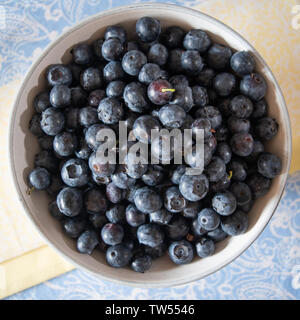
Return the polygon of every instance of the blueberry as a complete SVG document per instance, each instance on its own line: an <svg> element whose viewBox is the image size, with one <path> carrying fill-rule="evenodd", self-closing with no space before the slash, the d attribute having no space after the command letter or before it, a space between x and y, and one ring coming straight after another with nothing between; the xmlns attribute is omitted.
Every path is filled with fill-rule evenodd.
<svg viewBox="0 0 300 320"><path fill-rule="evenodd" d="M50 86L60 85L64 85L69 86L72 82L72 73L69 67L65 65L61 64L56 64L48 68L46 73L47 75L47 79Z"/></svg>
<svg viewBox="0 0 300 320"><path fill-rule="evenodd" d="M149 255L145 255L145 256L138 257L133 260L131 264L131 268L135 271L141 273L143 273L151 268L152 262L152 260L150 256Z"/></svg>
<svg viewBox="0 0 300 320"><path fill-rule="evenodd" d="M238 74L240 76L250 74L254 71L255 67L255 61L251 54L249 52L245 51L241 51L233 54L231 58L230 63L232 70Z"/></svg>
<svg viewBox="0 0 300 320"><path fill-rule="evenodd" d="M209 36L205 31L198 29L191 29L185 36L183 42L183 46L188 50L196 50L200 52L201 53L205 52L210 46L211 44L211 40Z"/></svg>
<svg viewBox="0 0 300 320"><path fill-rule="evenodd" d="M182 194L187 200L192 201L198 201L205 197L208 191L209 187L209 183L207 178L204 174L198 175L190 175L184 174L181 178L180 180L179 189Z"/></svg>
<svg viewBox="0 0 300 320"><path fill-rule="evenodd" d="M77 217L70 218L66 218L63 223L63 227L64 231L70 238L74 238L75 239L79 237L84 231L86 226L86 219L81 216L75 216Z"/></svg>
<svg viewBox="0 0 300 320"><path fill-rule="evenodd" d="M136 190L138 190L140 188L144 186L144 184L138 181L138 182L129 188L130 189L123 190L125 193L125 197L129 202L134 203L134 197Z"/></svg>
<svg viewBox="0 0 300 320"><path fill-rule="evenodd" d="M161 76L161 71L160 67L156 64L152 63L146 63L141 69L138 76L138 80L142 83L147 84L149 84L154 81L160 78Z"/></svg>
<svg viewBox="0 0 300 320"><path fill-rule="evenodd" d="M79 128L79 114L80 110L79 108L75 108L69 107L70 108L66 108L64 113L66 121L65 119L66 124L65 126L65 130L69 132L73 132Z"/></svg>
<svg viewBox="0 0 300 320"><path fill-rule="evenodd" d="M69 132L63 132L56 135L53 142L53 148L55 152L59 155L63 157L65 157L69 156L73 154L77 147L77 137L73 134Z"/></svg>
<svg viewBox="0 0 300 320"><path fill-rule="evenodd" d="M125 208L124 206L120 204L113 205L110 209L106 211L106 216L108 220L112 223L118 223L122 224L126 222Z"/></svg>
<svg viewBox="0 0 300 320"><path fill-rule="evenodd" d="M87 94L80 86L78 86L70 88L71 92L71 104L73 107L80 108L85 106L86 104L88 95Z"/></svg>
<svg viewBox="0 0 300 320"><path fill-rule="evenodd" d="M163 45L159 43L154 43L150 48L148 52L148 61L155 64L159 66L164 66L167 62L168 56L168 52L167 48Z"/></svg>
<svg viewBox="0 0 300 320"><path fill-rule="evenodd" d="M145 246L144 247L145 254L150 255L152 259L156 259L163 256L165 253L167 249L165 242L162 242L161 244L155 247Z"/></svg>
<svg viewBox="0 0 300 320"><path fill-rule="evenodd" d="M184 36L184 30L181 28L177 26L173 26L166 28L161 34L160 40L168 49L174 49L180 47L182 43Z"/></svg>
<svg viewBox="0 0 300 320"><path fill-rule="evenodd" d="M60 211L67 216L71 217L76 216L80 213L82 208L83 204L82 194L80 190L75 188L69 187L64 187L59 193L57 197L57 204Z"/></svg>
<svg viewBox="0 0 300 320"><path fill-rule="evenodd" d="M176 241L171 243L168 250L169 256L172 261L176 264L186 264L190 263L193 259L194 255L193 247L192 246L189 242L185 240L180 240L182 241Z"/></svg>
<svg viewBox="0 0 300 320"><path fill-rule="evenodd" d="M150 83L147 90L147 94L150 101L156 105L164 105L168 103L171 100L173 92L172 93L172 87L170 83L166 80L160 79L154 81Z"/></svg>
<svg viewBox="0 0 300 320"><path fill-rule="evenodd" d="M279 175L282 169L281 161L276 155L269 153L265 152L265 153L260 154L257 161L257 168L258 172L267 178L273 179L274 178L278 175Z"/></svg>
<svg viewBox="0 0 300 320"><path fill-rule="evenodd" d="M126 208L126 220L129 225L133 227L137 227L145 223L146 219L144 214L138 210L134 204L129 204Z"/></svg>
<svg viewBox="0 0 300 320"><path fill-rule="evenodd" d="M184 71L189 75L195 75L199 74L202 70L204 66L202 59L198 51L194 50L188 50L184 52L183 52L181 56L181 65Z"/></svg>
<svg viewBox="0 0 300 320"><path fill-rule="evenodd" d="M92 47L94 55L98 58L99 58L100 61L104 60L102 54L102 47L104 40L102 39L97 39L92 43Z"/></svg>
<svg viewBox="0 0 300 320"><path fill-rule="evenodd" d="M67 185L71 187L81 187L87 184L89 179L88 171L88 167L85 161L80 159L69 159L63 166L61 171L61 175L63 182Z"/></svg>
<svg viewBox="0 0 300 320"><path fill-rule="evenodd" d="M174 75L168 80L175 89L175 93L176 91L176 90L180 88L184 88L189 86L189 82L186 76L184 75Z"/></svg>
<svg viewBox="0 0 300 320"><path fill-rule="evenodd" d="M133 133L137 140L141 142L146 144L151 142L151 130L155 130L154 129L158 130L162 129L157 119L149 115L144 115L139 117L135 120L133 127Z"/></svg>
<svg viewBox="0 0 300 320"><path fill-rule="evenodd" d="M150 221L151 223L155 223L161 225L168 225L170 222L173 216L173 214L165 209L163 208L149 214Z"/></svg>
<svg viewBox="0 0 300 320"><path fill-rule="evenodd" d="M229 129L232 133L245 132L249 132L250 130L251 125L250 121L246 119L242 119L232 116L228 118L227 124Z"/></svg>
<svg viewBox="0 0 300 320"><path fill-rule="evenodd" d="M89 93L88 100L87 100L89 105L93 107L98 107L99 104L101 100L105 98L105 91L100 89L98 89L93 91L92 91Z"/></svg>
<svg viewBox="0 0 300 320"><path fill-rule="evenodd" d="M99 177L107 177L114 173L116 166L115 164L107 162L104 163L104 162L97 153L98 152L93 152L90 156L88 161L89 167L93 174L97 175Z"/></svg>
<svg viewBox="0 0 300 320"><path fill-rule="evenodd" d="M224 232L231 236L236 236L241 234L245 232L248 228L248 218L247 214L240 210L237 210L231 215L224 218L221 223L221 226Z"/></svg>
<svg viewBox="0 0 300 320"><path fill-rule="evenodd" d="M217 212L210 208L203 208L199 213L197 218L200 226L206 230L209 231L214 230L219 226L220 222L220 217L217 213Z"/></svg>
<svg viewBox="0 0 300 320"><path fill-rule="evenodd" d="M146 91L142 84L141 84L137 82L132 82L125 86L123 97L123 98L128 108L133 111L138 113L142 113L149 109L149 105L146 98Z"/></svg>
<svg viewBox="0 0 300 320"><path fill-rule="evenodd" d="M50 97L49 97L51 105L54 107L58 108L65 107L71 104L71 92L70 88L65 85L57 85L53 87L50 92Z"/></svg>
<svg viewBox="0 0 300 320"><path fill-rule="evenodd" d="M250 212L251 208L252 209L254 202L254 201L252 198L250 201L243 205L237 207L246 213Z"/></svg>
<svg viewBox="0 0 300 320"><path fill-rule="evenodd" d="M189 112L194 105L193 95L192 90L190 87L186 86L176 87L174 94L173 92L172 99L170 100L170 104L173 104L178 105L183 108L186 112Z"/></svg>
<svg viewBox="0 0 300 320"><path fill-rule="evenodd" d="M247 166L245 162L235 159L233 159L229 164L228 168L232 173L232 179L238 181L243 181L246 179L247 175Z"/></svg>
<svg viewBox="0 0 300 320"><path fill-rule="evenodd" d="M217 74L213 81L213 84L214 88L218 94L219 95L222 97L225 97L230 95L234 90L236 86L236 80L235 76L229 73L225 72Z"/></svg>
<svg viewBox="0 0 300 320"><path fill-rule="evenodd" d="M56 201L51 201L53 202L50 202L48 206L49 212L51 215L52 216L56 219L60 221L63 221L65 219L65 215L61 213L57 205Z"/></svg>
<svg viewBox="0 0 300 320"><path fill-rule="evenodd" d="M226 172L223 177L217 181L215 182L210 183L210 189L215 193L225 190L230 186L231 180Z"/></svg>
<svg viewBox="0 0 300 320"><path fill-rule="evenodd" d="M119 80L124 78L125 74L120 61L112 61L108 63L107 63L103 69L103 76L106 82L108 82L108 83L115 80Z"/></svg>
<svg viewBox="0 0 300 320"><path fill-rule="evenodd" d="M248 185L246 183L240 182L235 182L230 185L230 190L234 196L236 200L237 205L240 206L246 205L246 204L250 202L252 198L252 194L250 189Z"/></svg>
<svg viewBox="0 0 300 320"><path fill-rule="evenodd" d="M224 69L229 66L230 61L232 54L232 52L230 48L226 46L224 46L220 44L213 44L208 51L208 63L211 68L216 69Z"/></svg>
<svg viewBox="0 0 300 320"><path fill-rule="evenodd" d="M101 229L108 221L106 217L103 213L96 213L89 215L89 217L88 218L90 222L95 229Z"/></svg>
<svg viewBox="0 0 300 320"><path fill-rule="evenodd" d="M106 88L106 95L109 97L119 98L123 96L124 88L125 88L125 84L123 81L119 80L116 80L109 83Z"/></svg>
<svg viewBox="0 0 300 320"><path fill-rule="evenodd" d="M265 97L267 90L267 84L265 79L261 75L256 73L251 73L253 74L244 76L240 83L240 92L245 95L249 97L254 101L258 101Z"/></svg>
<svg viewBox="0 0 300 320"><path fill-rule="evenodd" d="M124 230L122 226L118 224L110 223L108 223L104 225L101 230L101 237L104 242L105 243L109 245L116 245L121 243L123 239L124 235Z"/></svg>
<svg viewBox="0 0 300 320"><path fill-rule="evenodd" d="M170 51L169 54L167 65L168 70L174 74L179 74L183 72L183 69L181 63L181 57L184 51L183 49L177 48Z"/></svg>
<svg viewBox="0 0 300 320"><path fill-rule="evenodd" d="M205 173L207 177L207 179L211 182L215 182L221 179L224 175L226 171L226 167L225 163L221 158L214 156L209 164L206 168Z"/></svg>
<svg viewBox="0 0 300 320"><path fill-rule="evenodd" d="M247 179L247 183L249 187L250 187L256 198L263 196L269 191L271 185L271 181L270 179L265 177L258 173L252 175Z"/></svg>
<svg viewBox="0 0 300 320"><path fill-rule="evenodd" d="M208 95L207 90L203 87L197 85L192 87L193 100L196 107L203 107L209 104L209 99Z"/></svg>
<svg viewBox="0 0 300 320"><path fill-rule="evenodd" d="M221 113L223 117L227 117L231 116L231 112L229 108L231 101L232 100L228 97L226 97L218 100L217 107Z"/></svg>
<svg viewBox="0 0 300 320"><path fill-rule="evenodd" d="M178 240L182 239L188 234L190 227L188 220L183 217L182 215L178 214L173 216L172 220L167 224L165 229L167 237L172 240Z"/></svg>
<svg viewBox="0 0 300 320"><path fill-rule="evenodd" d="M78 85L80 80L80 75L84 68L83 66L75 63L76 62L72 62L68 64L68 66L70 69L72 73L72 84L74 85Z"/></svg>
<svg viewBox="0 0 300 320"><path fill-rule="evenodd" d="M186 218L195 219L200 211L202 206L200 201L196 201L198 202L188 202L186 206L181 212L182 216Z"/></svg>
<svg viewBox="0 0 300 320"><path fill-rule="evenodd" d="M197 110L199 110L199 116L205 118L206 118L210 121L211 125L211 128L215 130L216 129L220 126L222 122L222 118L221 114L217 108L212 106L206 106Z"/></svg>
<svg viewBox="0 0 300 320"><path fill-rule="evenodd" d="M42 151L35 155L34 161L35 167L41 167L47 169L49 172L56 173L58 165L57 160L54 155L51 151L42 150Z"/></svg>
<svg viewBox="0 0 300 320"><path fill-rule="evenodd" d="M108 61L115 61L120 59L124 51L124 48L121 41L117 38L110 38L106 40L105 40L102 45L101 52L104 59Z"/></svg>
<svg viewBox="0 0 300 320"><path fill-rule="evenodd" d="M200 86L209 87L212 85L212 82L216 74L214 70L213 69L208 67L204 67L201 72L197 75L195 79L196 79L196 83L200 85Z"/></svg>
<svg viewBox="0 0 300 320"><path fill-rule="evenodd" d="M47 91L43 91L36 95L35 99L34 97L34 102L33 102L35 110L37 113L41 113L51 106L49 98L49 94Z"/></svg>
<svg viewBox="0 0 300 320"><path fill-rule="evenodd" d="M253 105L250 99L242 95L237 95L239 96L235 96L231 101L229 107L229 109L232 115L238 118L244 119L245 118L249 118L253 110Z"/></svg>
<svg viewBox="0 0 300 320"><path fill-rule="evenodd" d="M178 105L174 104L170 104L164 106L159 109L158 115L159 119L164 126L168 128L179 128L184 124L186 117L186 113L184 109Z"/></svg>
<svg viewBox="0 0 300 320"><path fill-rule="evenodd" d="M223 216L227 216L230 215L236 210L237 202L235 195L231 192L227 190L226 190L216 193L212 199L212 206L215 211L219 214Z"/></svg>
<svg viewBox="0 0 300 320"><path fill-rule="evenodd" d="M254 142L253 138L251 134L246 132L238 132L240 133L235 133L232 137L230 141L230 143L232 150L236 155L244 157L249 155L253 152Z"/></svg>
<svg viewBox="0 0 300 320"><path fill-rule="evenodd" d="M77 250L81 253L90 255L95 248L99 243L99 238L97 234L94 230L86 230L81 234L77 240Z"/></svg>
<svg viewBox="0 0 300 320"><path fill-rule="evenodd" d="M101 121L106 124L115 124L119 122L123 117L124 116L124 112L122 104L120 100L116 98L109 97L102 100L101 101L98 108L98 116Z"/></svg>
<svg viewBox="0 0 300 320"><path fill-rule="evenodd" d="M161 31L160 21L156 19L151 17L141 17L136 23L136 32L140 40L144 42L152 42L156 40L159 36Z"/></svg>
<svg viewBox="0 0 300 320"><path fill-rule="evenodd" d="M164 205L167 210L174 213L182 211L185 207L186 207L187 203L186 199L182 196L177 186L172 186L167 189L164 196Z"/></svg>
<svg viewBox="0 0 300 320"><path fill-rule="evenodd" d="M98 117L97 110L94 108L89 106L87 107L81 108L79 111L79 121L80 125L85 126L83 127L88 127L98 122Z"/></svg>
<svg viewBox="0 0 300 320"><path fill-rule="evenodd" d="M109 128L102 124L94 124L89 127L85 133L85 140L88 146L93 150L97 150L99 146L103 144L105 142L100 140L101 135L101 131L102 129L106 129Z"/></svg>
<svg viewBox="0 0 300 320"><path fill-rule="evenodd" d="M98 189L92 188L86 192L84 199L85 208L88 213L93 214L99 213L103 213L106 211L107 207L107 202L106 198L102 192Z"/></svg>
<svg viewBox="0 0 300 320"><path fill-rule="evenodd" d="M109 265L116 268L119 268L127 266L130 262L132 255L131 251L127 247L122 244L120 244L109 247L106 252L106 260Z"/></svg>
<svg viewBox="0 0 300 320"><path fill-rule="evenodd" d="M29 123L29 129L31 132L33 134L38 137L42 137L44 134L43 130L44 131L45 131L42 126L41 120L44 118L39 114L34 114Z"/></svg>
<svg viewBox="0 0 300 320"><path fill-rule="evenodd" d="M232 152L230 146L226 142L222 142L217 145L217 152L219 156L224 162L226 164L228 164L230 161L232 156Z"/></svg>
<svg viewBox="0 0 300 320"><path fill-rule="evenodd" d="M160 195L152 189L148 187L145 187L137 189L134 195L134 202L138 210L144 213L150 213L159 210L162 206L162 199Z"/></svg>
<svg viewBox="0 0 300 320"><path fill-rule="evenodd" d="M43 190L49 187L49 186L51 182L51 178L50 173L44 168L38 167L36 168L30 172L29 177L29 182L31 186L38 190Z"/></svg>
<svg viewBox="0 0 300 320"><path fill-rule="evenodd" d="M216 229L212 231L209 231L207 234L207 236L215 242L219 242L223 240L227 237L227 233L225 233L221 227L221 226Z"/></svg>
<svg viewBox="0 0 300 320"><path fill-rule="evenodd" d="M139 243L142 244L152 247L155 247L161 245L164 240L164 233L160 227L158 225L154 224L144 224L140 226L139 226L137 231L137 235Z"/></svg>
<svg viewBox="0 0 300 320"><path fill-rule="evenodd" d="M111 178L108 176L99 176L95 174L92 171L92 179L95 184L99 186L103 186L109 184L111 182Z"/></svg>
<svg viewBox="0 0 300 320"><path fill-rule="evenodd" d="M125 165L125 169L128 176L132 178L137 179L141 178L144 173L146 173L148 166L147 161L148 163L148 159L144 159L142 158L137 161L135 153L129 152L126 156L124 160Z"/></svg>
<svg viewBox="0 0 300 320"><path fill-rule="evenodd" d="M227 127L223 123L222 125L218 127L215 131L216 131L214 135L214 136L217 141L218 142L222 142L227 140L229 135L229 131Z"/></svg>
<svg viewBox="0 0 300 320"><path fill-rule="evenodd" d="M196 216L192 221L191 228L192 235L193 234L196 238L201 237L206 234L207 234L207 230L202 227L199 223L199 221L197 215Z"/></svg>
<svg viewBox="0 0 300 320"><path fill-rule="evenodd" d="M196 134L197 130L201 129L204 130L204 140L206 140L211 137L212 133L211 121L207 118L198 118L194 120L191 127L192 131L193 138L196 139Z"/></svg>
<svg viewBox="0 0 300 320"><path fill-rule="evenodd" d="M186 166L184 165L178 165L170 172L171 176L170 178L172 182L173 183L179 185L180 181L181 178L184 173L185 175L186 170Z"/></svg>
<svg viewBox="0 0 300 320"><path fill-rule="evenodd" d="M126 174L126 170L124 165L119 165L116 170L111 176L112 182L118 187L122 189L126 189L130 188L135 184L136 180L136 179L130 177Z"/></svg>
<svg viewBox="0 0 300 320"><path fill-rule="evenodd" d="M98 68L92 67L85 69L82 73L80 79L80 83L84 90L88 91L92 91L98 89L100 89L103 83L103 80L101 72Z"/></svg>
<svg viewBox="0 0 300 320"><path fill-rule="evenodd" d="M51 178L51 182L50 186L46 189L47 193L52 197L56 197L57 195L64 186L65 186L60 176L56 175L52 175Z"/></svg>
<svg viewBox="0 0 300 320"><path fill-rule="evenodd" d="M256 119L261 118L265 116L266 116L268 108L268 104L264 98L254 103L253 107L253 111L251 115L251 118Z"/></svg>
<svg viewBox="0 0 300 320"><path fill-rule="evenodd" d="M86 65L92 62L93 58L93 52L91 48L88 44L82 43L75 46L74 47L71 51L71 53L73 57L73 61L78 64L81 65Z"/></svg>
<svg viewBox="0 0 300 320"><path fill-rule="evenodd" d="M153 166L148 166L148 170L141 176L142 180L146 185L151 186L155 186L159 184L162 180L164 176L163 168L157 165L151 165Z"/></svg>
<svg viewBox="0 0 300 320"><path fill-rule="evenodd" d="M147 62L147 58L144 53L138 50L132 50L125 53L125 54L122 59L122 64L123 70L127 73L132 76L137 76L142 68Z"/></svg>
<svg viewBox="0 0 300 320"><path fill-rule="evenodd" d="M256 135L260 138L267 141L270 140L277 134L278 130L278 124L275 119L269 117L265 117L258 120L254 127Z"/></svg>
<svg viewBox="0 0 300 320"><path fill-rule="evenodd" d="M107 183L106 190L106 196L109 201L115 204L121 202L125 197L125 192L124 190L119 188L112 182L108 184Z"/></svg>
<svg viewBox="0 0 300 320"><path fill-rule="evenodd" d="M120 40L123 45L127 40L127 33L125 29L121 26L117 25L112 25L114 26L110 26L106 29L104 37L105 37L105 41L106 40L113 38L116 38Z"/></svg>
<svg viewBox="0 0 300 320"><path fill-rule="evenodd" d="M215 246L214 241L208 238L203 237L199 239L198 239L195 245L197 255L202 258L204 258L213 255L215 251Z"/></svg>

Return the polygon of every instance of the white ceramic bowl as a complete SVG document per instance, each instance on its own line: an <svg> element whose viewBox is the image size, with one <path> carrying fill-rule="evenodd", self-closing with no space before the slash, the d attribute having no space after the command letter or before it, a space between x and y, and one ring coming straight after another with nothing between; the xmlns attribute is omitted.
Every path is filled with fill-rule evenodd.
<svg viewBox="0 0 300 320"><path fill-rule="evenodd" d="M184 284L204 277L220 269L232 261L247 249L263 230L272 216L282 195L288 174L291 157L291 134L289 118L285 102L280 89L272 73L258 52L240 35L222 23L198 11L174 5L146 3L122 7L103 12L76 25L63 34L49 46L32 66L24 80L19 92L16 98L12 113L10 127L10 156L11 170L16 191L27 215L43 238L62 255L74 264L104 279L124 284L142 287L166 287ZM247 50L253 53L257 66L257 71L265 76L268 84L268 92L267 97L270 107L269 114L277 119L279 126L279 131L276 137L268 144L267 149L280 156L283 167L282 173L273 181L271 189L267 195L257 200L249 215L250 223L248 231L240 236L229 238L218 244L216 252L213 256L203 259L195 258L192 263L180 266L174 265L167 256L155 261L150 271L144 274L139 274L127 269L115 269L107 265L103 253L95 251L91 256L79 254L75 248L75 242L64 235L58 222L49 214L47 209L48 199L45 192L33 192L31 196L26 195L27 186L26 182L28 173L32 167L34 156L38 151L37 139L28 131L28 124L33 112L32 102L34 97L45 85L45 70L48 65L61 62L66 63L71 59L70 50L76 43L85 41L90 42L102 36L106 27L110 25L120 24L126 28L129 35L134 31L135 21L143 16L153 16L159 19L163 27L177 24L187 30L192 28L206 30L215 41L226 44L237 50Z"/></svg>

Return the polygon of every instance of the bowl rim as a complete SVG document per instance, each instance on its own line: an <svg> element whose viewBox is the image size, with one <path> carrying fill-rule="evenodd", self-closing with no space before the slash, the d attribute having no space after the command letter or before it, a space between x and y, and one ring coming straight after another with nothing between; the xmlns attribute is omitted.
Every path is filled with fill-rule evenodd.
<svg viewBox="0 0 300 320"><path fill-rule="evenodd" d="M219 20L198 10L174 4L147 2L149 3L143 3L126 5L102 11L83 20L70 27L53 41L48 44L39 56L30 67L22 81L14 100L12 109L10 114L8 138L9 148L9 166L14 188L16 192L18 200L21 204L30 222L34 225L35 229L43 240L48 245L67 261L76 267L85 271L101 279L113 282L120 285L124 285L142 288L163 288L184 285L206 277L218 271L232 262L247 250L265 229L277 208L282 197L289 173L292 155L292 139L291 124L285 100L281 89L273 73L268 65L256 49L241 35L230 27ZM41 230L38 223L32 216L17 181L17 177L13 157L13 143L14 121L18 104L27 81L48 52L67 36L74 31L93 21L105 16L147 7L148 8L154 6L159 9L170 10L188 14L215 23L232 34L236 38L246 43L269 74L274 84L275 90L278 92L279 100L278 104L282 107L283 120L287 125L287 147L288 151L287 158L287 168L286 172L282 173L283 177L279 186L280 193L278 193L276 201L266 218L265 222L261 228L249 241L245 246L240 249L236 255L225 260L205 275L200 275L188 276L179 281L161 280L151 283L143 283L140 281L126 280L122 280L97 273L81 265L75 261L66 253L62 251L55 245L51 241Z"/></svg>

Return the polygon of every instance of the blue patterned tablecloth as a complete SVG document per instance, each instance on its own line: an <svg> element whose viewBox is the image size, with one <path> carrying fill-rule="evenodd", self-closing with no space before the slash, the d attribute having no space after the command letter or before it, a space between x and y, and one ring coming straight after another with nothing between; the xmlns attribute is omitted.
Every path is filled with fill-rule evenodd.
<svg viewBox="0 0 300 320"><path fill-rule="evenodd" d="M80 270L75 270L66 274L9 297L8 300L21 299L300 299L300 171L289 178L283 199L269 224L262 234L248 250L231 264L205 279L178 288L150 289L134 288L117 285L107 281L102 281ZM0 0L0 85L21 77L47 44L55 38L68 27L92 14L116 6L145 1L127 0L37 0L16 1L11 0ZM186 1L178 0L176 1L160 1L190 6L198 4L205 0L197 0Z"/></svg>

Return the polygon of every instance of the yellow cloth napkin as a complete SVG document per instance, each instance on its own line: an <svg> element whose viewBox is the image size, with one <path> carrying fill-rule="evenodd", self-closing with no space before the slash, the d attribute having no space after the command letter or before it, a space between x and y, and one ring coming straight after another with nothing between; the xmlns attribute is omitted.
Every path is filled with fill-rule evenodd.
<svg viewBox="0 0 300 320"><path fill-rule="evenodd" d="M273 71L283 91L291 117L293 132L293 156L291 173L300 169L300 135L299 131L300 123L300 108L297 109L297 104L300 100L300 83L299 79L300 73L300 29L297 30L298 22L300 27L300 19L297 21L296 12L292 9L298 2L293 0L210 0L196 7L201 11L217 18L236 30L253 44L256 49L261 53ZM67 263L51 249L45 245L26 218L16 198L8 172L7 137L9 115L14 97L21 81L16 81L0 88L0 221L0 279L0 299L7 296L59 275L74 268L71 264Z"/></svg>

